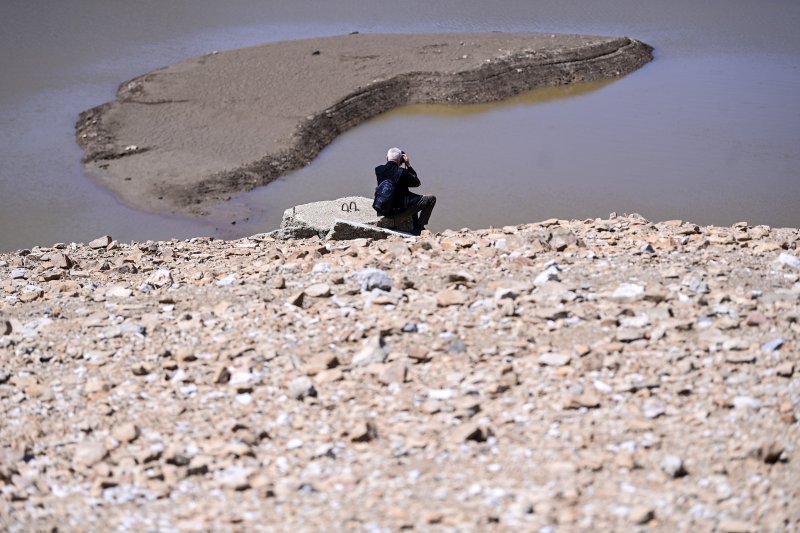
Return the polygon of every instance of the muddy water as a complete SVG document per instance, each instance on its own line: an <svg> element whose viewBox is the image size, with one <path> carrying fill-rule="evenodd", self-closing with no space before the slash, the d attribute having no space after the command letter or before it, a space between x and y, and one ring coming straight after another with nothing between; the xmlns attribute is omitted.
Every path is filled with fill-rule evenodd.
<svg viewBox="0 0 800 533"><path fill-rule="evenodd" d="M569 2L517 0L502 3L443 1L432 3L416 0L403 3L406 15L397 15L397 3L385 1L287 2L186 0L115 3L92 0L24 2L14 0L0 3L0 72L0 250L85 240L107 232L124 241L201 235L238 236L275 227L284 208L299 203L352 194L371 195L372 171L389 145L403 146L423 179L422 191L439 197L432 228L496 226L545 218L606 216L610 211L638 212L651 219L685 218L700 223L729 224L741 220L778 226L800 226L800 35L800 3L790 0L765 2L724 0L658 2L635 0ZM498 105L459 107L411 107L388 113L340 137L309 166L262 189L239 197L211 221L159 216L124 207L84 175L72 132L79 111L113 98L117 84L142 73L198 54L278 40L360 32L490 31L494 30L630 35L656 46L656 60L641 70L614 83L529 94Z"/></svg>

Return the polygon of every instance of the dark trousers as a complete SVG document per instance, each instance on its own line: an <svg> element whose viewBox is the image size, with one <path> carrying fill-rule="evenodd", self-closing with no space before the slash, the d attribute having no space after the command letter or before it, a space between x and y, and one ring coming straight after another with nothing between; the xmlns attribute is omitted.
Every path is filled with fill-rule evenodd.
<svg viewBox="0 0 800 533"><path fill-rule="evenodd" d="M436 197L432 195L425 196L415 195L414 196L407 198L404 212L411 212L413 224L415 229L421 230L428 224L434 207L436 203Z"/></svg>

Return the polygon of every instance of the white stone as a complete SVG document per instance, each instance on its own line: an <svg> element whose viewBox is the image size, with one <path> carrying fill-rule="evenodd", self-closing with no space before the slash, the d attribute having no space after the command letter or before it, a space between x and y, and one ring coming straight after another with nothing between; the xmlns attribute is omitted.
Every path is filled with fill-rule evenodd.
<svg viewBox="0 0 800 533"><path fill-rule="evenodd" d="M637 284L626 283L620 285L614 292L611 298L622 299L635 298L644 294L645 290L645 287Z"/></svg>
<svg viewBox="0 0 800 533"><path fill-rule="evenodd" d="M548 366L553 366L557 367L564 366L569 364L571 360L571 356L567 354L551 352L548 352L541 355L538 360L541 365Z"/></svg>
<svg viewBox="0 0 800 533"><path fill-rule="evenodd" d="M366 340L361 350L353 356L352 363L355 366L366 366L371 364L382 363L385 361L388 354L383 339L376 335Z"/></svg>
<svg viewBox="0 0 800 533"><path fill-rule="evenodd" d="M776 260L775 263L780 266L786 266L797 269L800 269L800 258L790 254L786 253L781 253Z"/></svg>
<svg viewBox="0 0 800 533"><path fill-rule="evenodd" d="M122 286L116 286L107 290L106 297L118 298L122 299L130 297L133 293L132 289Z"/></svg>

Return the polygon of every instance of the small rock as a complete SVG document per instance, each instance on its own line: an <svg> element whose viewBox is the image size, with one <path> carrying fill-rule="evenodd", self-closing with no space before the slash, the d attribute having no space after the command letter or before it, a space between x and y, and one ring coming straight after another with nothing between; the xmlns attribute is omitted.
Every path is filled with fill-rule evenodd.
<svg viewBox="0 0 800 533"><path fill-rule="evenodd" d="M540 365L545 366L551 366L558 367L565 366L569 364L571 360L571 356L567 354L551 352L548 352L541 355L538 360Z"/></svg>
<svg viewBox="0 0 800 533"><path fill-rule="evenodd" d="M726 355L724 360L729 363L736 364L748 364L753 363L757 360L755 354L738 352L734 352Z"/></svg>
<svg viewBox="0 0 800 533"><path fill-rule="evenodd" d="M220 279L215 284L220 287L226 287L236 285L238 282L237 276L235 274L231 274Z"/></svg>
<svg viewBox="0 0 800 533"><path fill-rule="evenodd" d="M456 391L452 389L430 389L427 394L430 399L437 400L448 400L453 399L456 395Z"/></svg>
<svg viewBox="0 0 800 533"><path fill-rule="evenodd" d="M800 258L790 254L786 253L781 253L774 263L780 266L787 266L796 269L800 269Z"/></svg>
<svg viewBox="0 0 800 533"><path fill-rule="evenodd" d="M450 440L455 443L458 444L470 441L479 442L485 442L489 437L493 435L492 431L488 428L480 424L469 422L465 422L452 431Z"/></svg>
<svg viewBox="0 0 800 533"><path fill-rule="evenodd" d="M393 284L392 278L387 273L382 270L373 268L369 268L355 272L355 277L360 285L361 292L369 292L376 288L385 291L390 291Z"/></svg>
<svg viewBox="0 0 800 533"><path fill-rule="evenodd" d="M11 279L27 279L28 275L28 270L24 268L16 268L11 270Z"/></svg>
<svg viewBox="0 0 800 533"><path fill-rule="evenodd" d="M289 386L289 390L290 396L298 400L302 400L307 397L317 397L317 392L311 379L306 376L302 376L292 380Z"/></svg>
<svg viewBox="0 0 800 533"><path fill-rule="evenodd" d="M235 466L231 466L226 469L218 473L218 479L222 486L237 491L242 491L250 489L250 483L249 479L253 472L251 469Z"/></svg>
<svg viewBox="0 0 800 533"><path fill-rule="evenodd" d="M8 335L12 333L13 329L11 322L7 320L1 319L0 320L0 335Z"/></svg>
<svg viewBox="0 0 800 533"><path fill-rule="evenodd" d="M564 406L564 409L578 409L583 407L590 409L596 408L600 406L600 401L598 397L590 393L586 393L579 396L572 396Z"/></svg>
<svg viewBox="0 0 800 533"><path fill-rule="evenodd" d="M631 522L637 525L642 525L646 524L651 521L655 518L655 511L652 507L646 506L636 506L631 509L629 514L629 518Z"/></svg>
<svg viewBox="0 0 800 533"><path fill-rule="evenodd" d="M782 338L777 338L770 341L766 342L761 346L761 350L767 353L776 351L780 349L784 345L786 341Z"/></svg>
<svg viewBox="0 0 800 533"><path fill-rule="evenodd" d="M303 440L298 438L293 438L288 441L286 446L288 450L292 450L302 448L305 444Z"/></svg>
<svg viewBox="0 0 800 533"><path fill-rule="evenodd" d="M401 362L396 362L387 366L381 375L380 380L384 385L401 384L405 382L407 374L407 366Z"/></svg>
<svg viewBox="0 0 800 533"><path fill-rule="evenodd" d="M370 422L358 422L349 432L350 440L353 442L368 442L377 438L377 431L375 425Z"/></svg>
<svg viewBox="0 0 800 533"><path fill-rule="evenodd" d="M93 249L105 249L111 244L112 240L111 236L106 235L95 239L91 241L88 246Z"/></svg>
<svg viewBox="0 0 800 533"><path fill-rule="evenodd" d="M84 467L91 467L100 462L104 459L107 453L106 447L102 442L94 441L89 441L78 444L73 455L73 462Z"/></svg>
<svg viewBox="0 0 800 533"><path fill-rule="evenodd" d="M144 376L150 374L153 370L152 366L148 363L138 363L133 366L131 370L135 376Z"/></svg>
<svg viewBox="0 0 800 533"><path fill-rule="evenodd" d="M229 382L231 378L231 373L227 366L223 365L218 370L214 378L214 384L224 384Z"/></svg>
<svg viewBox="0 0 800 533"><path fill-rule="evenodd" d="M746 324L751 327L758 326L767 325L768 321L767 317L762 313L758 311L753 311L746 317Z"/></svg>
<svg viewBox="0 0 800 533"><path fill-rule="evenodd" d="M304 291L306 295L311 297L318 298L327 297L331 295L331 290L330 286L326 283L319 283L308 286Z"/></svg>
<svg viewBox="0 0 800 533"><path fill-rule="evenodd" d="M446 289L436 293L436 302L438 307L446 307L466 304L468 300L468 292L455 289Z"/></svg>
<svg viewBox="0 0 800 533"><path fill-rule="evenodd" d="M622 284L612 293L612 298L619 299L635 299L644 295L645 291L645 287L641 285L628 283Z"/></svg>
<svg viewBox="0 0 800 533"><path fill-rule="evenodd" d="M238 393L247 393L252 392L254 384L258 382L258 376L248 371L238 371L232 374L229 383L232 387L236 389Z"/></svg>
<svg viewBox="0 0 800 533"><path fill-rule="evenodd" d="M660 465L663 472L670 478L679 478L688 475L688 472L685 467L683 460L679 457L671 454L663 459Z"/></svg>
<svg viewBox="0 0 800 533"><path fill-rule="evenodd" d="M754 398L747 396L735 396L732 402L733 407L737 409L749 409L756 410L760 409L761 405L759 401Z"/></svg>
<svg viewBox="0 0 800 533"><path fill-rule="evenodd" d="M637 328L621 327L617 329L616 335L616 339L620 342L630 343L645 338L645 334L643 330Z"/></svg>
<svg viewBox="0 0 800 533"><path fill-rule="evenodd" d="M312 376L319 374L319 373L329 369L336 368L340 363L340 362L336 354L327 352L323 352L315 355L303 363L303 369L307 375Z"/></svg>
<svg viewBox="0 0 800 533"><path fill-rule="evenodd" d="M132 423L125 423L114 428L111 433L112 438L122 443L126 443L131 442L137 439L140 433L140 431L138 427Z"/></svg>
<svg viewBox="0 0 800 533"><path fill-rule="evenodd" d="M129 297L133 294L132 290L126 287L120 286L109 288L106 294L107 297L124 299Z"/></svg>
<svg viewBox="0 0 800 533"><path fill-rule="evenodd" d="M305 296L305 292L301 291L296 293L291 296L286 300L288 304L294 306L302 308Z"/></svg>
<svg viewBox="0 0 800 533"><path fill-rule="evenodd" d="M470 273L465 271L458 271L460 272L451 273L447 274L446 279L447 283L451 284L462 285L470 285L474 284L476 280L474 276Z"/></svg>
<svg viewBox="0 0 800 533"><path fill-rule="evenodd" d="M666 410L666 405L659 400L654 398L649 398L651 399L646 400L643 406L642 411L646 418L650 419L654 419L659 417L665 414Z"/></svg>
<svg viewBox="0 0 800 533"><path fill-rule="evenodd" d="M719 522L718 529L721 533L752 533L760 530L761 529L747 522L737 520L725 519Z"/></svg>
<svg viewBox="0 0 800 533"><path fill-rule="evenodd" d="M538 274L534 280L534 285L538 286L542 286L551 281L559 281L560 279L559 274L561 270L557 264L551 264L545 268L545 270Z"/></svg>
<svg viewBox="0 0 800 533"><path fill-rule="evenodd" d="M67 270L72 267L73 262L66 254L58 252L51 252L49 255L49 260L53 267L65 270Z"/></svg>
<svg viewBox="0 0 800 533"><path fill-rule="evenodd" d="M781 364L776 368L776 372L778 376L789 378L793 376L795 370L793 362L786 362ZM2 323L0 323L0 332L2 329Z"/></svg>
<svg viewBox="0 0 800 533"><path fill-rule="evenodd" d="M158 269L150 274L144 282L154 287L159 288L173 284L173 280L171 272L169 269Z"/></svg>
<svg viewBox="0 0 800 533"><path fill-rule="evenodd" d="M352 362L353 366L366 366L371 364L382 363L386 360L387 355L387 350L383 338L377 335L371 337L366 340L362 349L353 357Z"/></svg>
<svg viewBox="0 0 800 533"><path fill-rule="evenodd" d="M762 460L765 464L774 464L779 461L785 449L779 442L769 442L762 445L754 451L754 455Z"/></svg>
<svg viewBox="0 0 800 533"><path fill-rule="evenodd" d="M560 252L565 250L568 246L574 246L579 247L584 246L583 241L567 228L554 228L551 233L549 244L553 249Z"/></svg>

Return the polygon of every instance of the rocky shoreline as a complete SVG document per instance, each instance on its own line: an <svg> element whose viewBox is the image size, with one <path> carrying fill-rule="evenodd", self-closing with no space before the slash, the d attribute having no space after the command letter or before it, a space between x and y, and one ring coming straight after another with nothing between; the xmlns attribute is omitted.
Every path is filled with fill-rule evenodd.
<svg viewBox="0 0 800 533"><path fill-rule="evenodd" d="M121 244L108 239L0 254L0 530L148 530L539 530L788 531L800 528L798 340L800 336L800 230L761 226L703 227L680 221L652 223L637 215L582 221L552 220L520 226L371 241L274 240L263 235L229 242L209 239Z"/></svg>
<svg viewBox="0 0 800 533"><path fill-rule="evenodd" d="M490 103L537 88L611 79L630 73L652 60L652 48L632 38L498 32L481 34L378 35L360 34L285 42L206 55L155 71L121 84L116 100L83 112L76 125L77 141L84 151L85 170L130 206L157 212L205 214L211 206L229 199L232 194L252 190L307 164L340 134L381 113L403 105L419 103Z"/></svg>

